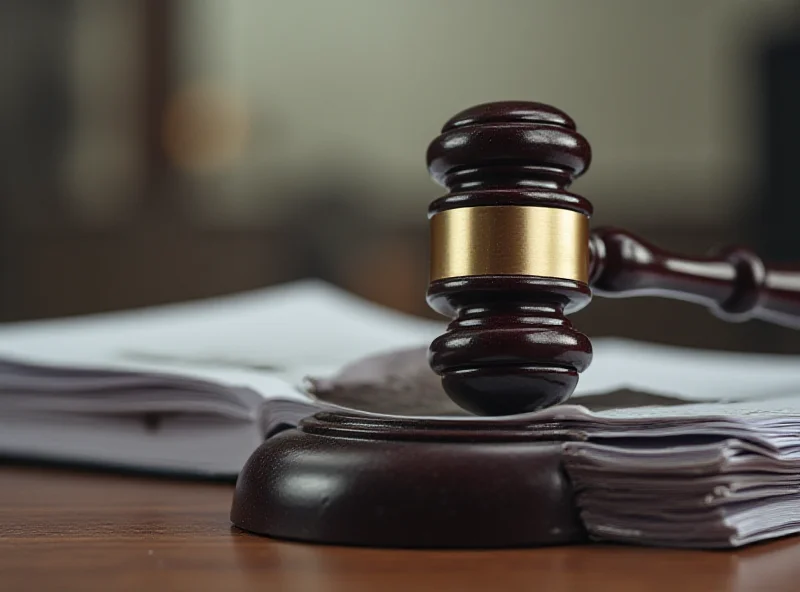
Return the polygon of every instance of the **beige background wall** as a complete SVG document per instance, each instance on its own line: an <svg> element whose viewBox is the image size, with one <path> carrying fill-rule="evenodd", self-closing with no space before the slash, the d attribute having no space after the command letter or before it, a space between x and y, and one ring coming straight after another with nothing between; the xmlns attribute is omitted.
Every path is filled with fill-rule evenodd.
<svg viewBox="0 0 800 592"><path fill-rule="evenodd" d="M476 102L511 98L534 99L556 104L573 115L595 148L595 164L579 188L595 196L596 207L616 217L650 217L703 220L738 216L752 172L747 110L752 108L752 45L764 31L773 32L793 20L789 2L777 0L376 0L299 1L230 0L226 2L193 2L195 18L185 28L187 79L219 78L239 89L249 101L256 124L257 149L247 154L246 176L278 180L289 171L308 169L310 162L353 162L373 184L390 188L369 198L393 215L415 216L437 189L428 183L422 160L427 143L449 115ZM207 205L233 216L249 214L245 187L224 203L213 200ZM418 188L415 194L392 200L394 186Z"/></svg>
<svg viewBox="0 0 800 592"><path fill-rule="evenodd" d="M620 223L729 224L742 217L753 182L752 114L757 97L753 59L759 39L798 22L790 0L182 0L175 56L176 96L196 96L204 106L196 115L210 135L190 140L185 172L195 185L196 216L201 224L222 225L280 222L297 179L322 179L336 171L359 189L353 196L373 215L420 222L427 202L440 191L428 180L423 161L425 148L442 123L458 110L486 100L531 99L552 103L570 112L594 147L594 165L576 187L593 200L600 217ZM81 202L75 204L77 216L87 222L124 221L139 163L136 150L113 139L135 137L138 124L130 104L137 81L130 78L135 28L120 26L138 17L127 0L80 0L73 58L80 123L65 173ZM115 38L117 51L108 52L108 36ZM91 85L101 71L107 83ZM105 18L109 26L93 26Z"/></svg>

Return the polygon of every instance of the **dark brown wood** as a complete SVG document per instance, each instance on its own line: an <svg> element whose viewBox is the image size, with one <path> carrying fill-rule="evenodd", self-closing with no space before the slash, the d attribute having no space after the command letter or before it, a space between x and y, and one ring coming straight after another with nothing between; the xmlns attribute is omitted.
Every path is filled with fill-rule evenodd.
<svg viewBox="0 0 800 592"><path fill-rule="evenodd" d="M534 431L520 421L497 426L478 419L471 421L420 419L392 420L337 414L321 414L265 442L251 457L240 475L231 512L232 523L246 530L269 536L318 542L401 547L501 547L562 544L585 541L572 491L560 463L561 443L569 434ZM743 249L729 250L716 259L689 259L667 254L622 231L600 230L593 234L587 247L591 256L588 282L553 278L510 275L456 277L430 282L427 299L433 309L453 319L444 335L431 342L429 360L449 396L464 409L480 415L512 415L561 403L568 398L591 359L591 343L565 316L586 306L591 298L590 282L602 295L667 295L703 302L726 316L786 321L795 314L800 280L785 271L767 271L758 257ZM590 165L590 147L565 113L537 103L496 103L469 109L450 120L427 150L431 176L450 191L430 206L430 216L449 209L479 206L524 205L569 209L590 217L591 203L566 189Z"/></svg>
<svg viewBox="0 0 800 592"><path fill-rule="evenodd" d="M481 415L507 415L531 411L564 402L576 387L579 373L591 363L591 342L573 327L565 316L589 304L592 294L611 297L654 296L680 299L705 304L721 317L735 322L755 318L800 329L800 269L768 267L755 253L743 248L728 248L709 258L690 258L667 253L626 232L614 229L599 229L591 235L589 283L530 276L470 276L431 281L427 300L434 310L453 319L445 334L432 342L428 358L450 398L466 410ZM538 103L504 102L479 105L452 117L428 148L427 161L431 177L450 191L430 205L429 216L449 209L482 206L530 205L573 210L590 217L593 208L588 200L566 190L575 178L585 172L591 161L591 148L570 117L556 108Z"/></svg>
<svg viewBox="0 0 800 592"><path fill-rule="evenodd" d="M343 414L322 413L303 422L298 429L289 430L267 440L250 458L239 476L231 512L232 523L245 530L274 537L316 542L391 547L483 548L551 545L586 541L570 484L561 465L561 442L570 436L563 432L533 432L523 420L498 427L481 420L434 420L373 418Z"/></svg>
<svg viewBox="0 0 800 592"><path fill-rule="evenodd" d="M446 333L432 342L429 352L431 368L441 376L444 389L452 400L465 409L479 415L507 415L534 410L560 403L570 396L578 382L578 376L591 362L591 345L587 336L575 330L565 314L588 303L591 294L587 285L575 281L519 276L483 276L433 282L429 287L428 300L432 308L454 318Z"/></svg>
<svg viewBox="0 0 800 592"><path fill-rule="evenodd" d="M523 590L615 592L628 591L668 592L674 591L789 592L796 590L800 571L800 540L795 538L732 552L706 552L595 545L488 551L445 551L393 550L298 544L249 535L230 526L228 515L232 486L53 470L0 467L0 588L5 592L57 590L64 592L138 592L146 590L213 592L321 590L328 592L462 591Z"/></svg>
<svg viewBox="0 0 800 592"><path fill-rule="evenodd" d="M455 402L467 410L480 415L503 415L531 411L562 402L573 392L580 373L592 361L589 338L575 330L565 315L584 307L591 299L588 285L575 281L517 276L480 276L434 281L428 288L428 302L435 310L454 319L444 335L430 345L430 366L442 376L444 389ZM560 110L539 103L507 102L480 105L458 114L445 124L440 135L429 145L426 159L433 180L449 189L448 194L430 204L429 216L448 209L477 206L524 205L566 208L591 216L591 203L567 190L572 181L587 169L592 158L589 144L576 130L575 122Z"/></svg>
<svg viewBox="0 0 800 592"><path fill-rule="evenodd" d="M594 295L609 297L656 296L692 301L709 307L718 316L731 321L744 321L756 318L793 328L800 328L800 272L797 268L768 266L753 252L745 248L730 248L722 250L715 256L702 258L682 256L664 251L625 231L608 228L595 230L591 239L591 260L590 281Z"/></svg>

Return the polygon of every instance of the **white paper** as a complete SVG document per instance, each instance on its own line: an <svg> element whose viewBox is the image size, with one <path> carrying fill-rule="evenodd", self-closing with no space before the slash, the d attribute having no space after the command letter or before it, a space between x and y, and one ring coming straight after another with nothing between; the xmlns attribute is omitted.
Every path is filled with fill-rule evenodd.
<svg viewBox="0 0 800 592"><path fill-rule="evenodd" d="M0 358L35 364L177 374L220 384L249 387L265 396L296 397L302 377L330 375L352 360L378 352L417 346L423 348L444 330L445 324L398 313L366 301L319 281L306 281L235 295L188 303L78 318L0 325ZM592 364L581 376L575 395L601 394L624 388L700 401L736 401L800 395L800 357L704 351L604 338L593 340L594 356ZM427 365L421 353L420 364Z"/></svg>
<svg viewBox="0 0 800 592"><path fill-rule="evenodd" d="M581 377L575 394L603 393L625 388L656 394L680 397L693 400L734 401L749 399L763 399L791 395L800 395L800 356L770 355L729 352L718 352L687 348L680 348L611 338L594 340L594 360Z"/></svg>
<svg viewBox="0 0 800 592"><path fill-rule="evenodd" d="M320 282L299 283L199 302L81 318L0 326L0 453L135 468L234 476L266 432L313 412L312 400L297 388L303 376L335 376L340 367L376 352L415 349L413 354L385 367L409 371L408 387L417 381L436 386L425 359L424 347L444 330L444 324L403 315L366 302ZM581 377L574 403L620 389L677 397L687 404L593 411L578 405L566 405L520 416L489 419L532 430L560 430L575 440L564 443L564 465L577 489L577 498L587 530L598 539L673 546L728 547L800 531L800 391L800 358L701 351L610 339L597 339L593 364ZM379 372L351 372L356 381L383 381ZM153 428L141 420L146 413L165 416ZM435 421L474 421L455 417Z"/></svg>
<svg viewBox="0 0 800 592"><path fill-rule="evenodd" d="M304 375L329 373L353 359L374 352L425 343L442 331L441 324L400 314L362 300L321 282L307 281L247 293L190 303L79 318L11 324L0 327L0 357L7 361L71 368L144 372L179 375L225 385L251 388L266 397L300 397L298 387ZM4 370L0 366L0 390Z"/></svg>

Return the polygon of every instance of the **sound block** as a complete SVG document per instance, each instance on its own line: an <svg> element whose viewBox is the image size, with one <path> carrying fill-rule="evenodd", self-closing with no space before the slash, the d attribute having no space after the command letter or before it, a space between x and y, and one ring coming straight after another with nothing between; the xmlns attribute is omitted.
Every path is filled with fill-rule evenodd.
<svg viewBox="0 0 800 592"><path fill-rule="evenodd" d="M311 542L384 547L429 548L488 548L554 545L582 542L587 539L576 508L573 491L561 464L561 441L567 439L563 433L532 432L523 419L497 422L476 418L400 418L324 412L304 420L297 428L284 431L265 441L251 456L238 478L231 513L231 522L243 530L272 537Z"/></svg>

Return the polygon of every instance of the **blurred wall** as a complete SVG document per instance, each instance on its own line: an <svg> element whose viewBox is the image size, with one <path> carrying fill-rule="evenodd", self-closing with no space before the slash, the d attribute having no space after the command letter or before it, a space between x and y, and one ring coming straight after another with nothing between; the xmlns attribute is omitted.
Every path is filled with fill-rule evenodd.
<svg viewBox="0 0 800 592"><path fill-rule="evenodd" d="M436 189L428 180L423 162L425 147L444 121L460 109L486 100L529 99L553 103L574 116L594 147L594 166L577 187L595 202L599 217L621 223L724 225L739 222L751 195L755 64L753 58L759 42L795 22L798 3L778 0L602 0L408 0L401 2L367 0L299 1L240 0L186 1L181 33L183 83L218 86L247 103L253 149L245 150L226 192L208 196L203 205L210 220L250 221L254 212L263 212L266 199L270 217L280 218L291 179L325 174L332 168L364 186L361 204L376 214L418 220Z"/></svg>
<svg viewBox="0 0 800 592"><path fill-rule="evenodd" d="M0 54L0 198L0 320L75 314L147 305L238 291L309 276L320 277L386 305L420 314L432 314L423 300L427 281L427 205L443 191L429 180L424 163L425 148L446 120L462 109L484 101L518 99L550 102L571 114L594 147L594 164L574 188L595 203L595 223L626 225L665 247L692 253L777 232L792 242L782 253L800 252L800 246L786 220L763 177L772 154L763 140L766 129L782 129L778 114L767 118L765 50L786 36L790 48L800 40L798 0L101 0L7 0L0 4L0 28L14 51ZM591 335L610 334L702 346L753 349L800 349L800 341L763 332L761 325L729 326L687 303L641 300L596 301L574 321ZM793 174L794 144L781 141L785 173ZM799 76L800 61L788 60L782 77ZM771 216L754 215L770 203Z"/></svg>
<svg viewBox="0 0 800 592"><path fill-rule="evenodd" d="M143 150L144 125L141 89L144 83L143 26L141 4L122 0L79 0L73 6L67 66L73 105L71 133L60 171L72 207L70 211L79 224L91 227L129 218L135 208L137 196L143 191L145 157Z"/></svg>

